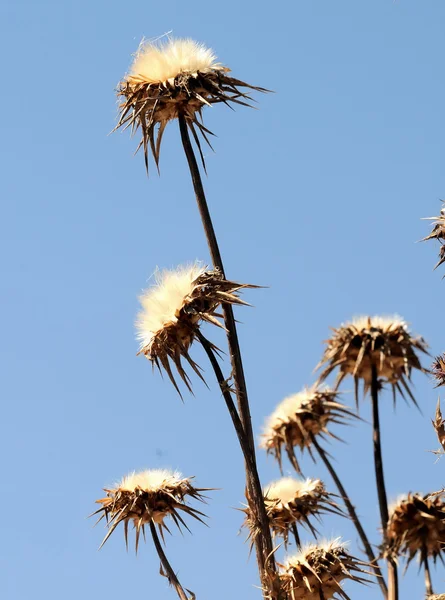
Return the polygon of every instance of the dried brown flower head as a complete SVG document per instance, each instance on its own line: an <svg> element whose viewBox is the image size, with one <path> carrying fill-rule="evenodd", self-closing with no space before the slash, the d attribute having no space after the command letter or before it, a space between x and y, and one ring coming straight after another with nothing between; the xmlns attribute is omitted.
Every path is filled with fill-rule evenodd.
<svg viewBox="0 0 445 600"><path fill-rule="evenodd" d="M427 600L445 600L445 594L432 594L434 595L429 595L427 598Z"/></svg>
<svg viewBox="0 0 445 600"><path fill-rule="evenodd" d="M139 472L134 472L125 477L112 488L105 488L107 496L96 501L102 507L92 514L101 514L99 521L105 517L108 525L108 531L101 545L101 548L118 525L123 521L126 544L128 548L128 524L132 521L136 532L136 540L135 544L137 552L141 530L145 538L145 525L152 523L157 525L162 537L164 529L170 531L164 520L169 516L180 530L181 524L188 529L180 512L187 514L202 522L203 513L187 505L186 500L191 499L203 501L204 497L201 492L208 490L201 488L195 488L191 483L191 478L183 478L180 473L165 470L156 469Z"/></svg>
<svg viewBox="0 0 445 600"><path fill-rule="evenodd" d="M137 336L140 342L140 349L138 354L142 354L161 370L162 367L168 375L176 390L180 392L172 372L170 360L187 387L191 392L191 381L183 367L182 359L186 360L198 376L203 379L198 366L189 355L189 349L203 320L223 328L218 318L217 308L223 303L242 305L248 305L236 295L240 289L256 287L225 280L219 270L209 271L199 263L170 270L159 271L155 275L155 285L144 292L140 297L142 308L137 317L136 324Z"/></svg>
<svg viewBox="0 0 445 600"><path fill-rule="evenodd" d="M358 393L359 381L363 380L365 393L370 387L372 376L372 367L375 367L380 383L388 383L392 386L394 399L397 391L404 398L404 390L416 405L415 399L408 384L413 368L425 372L415 351L427 353L427 343L420 337L415 337L410 333L406 322L399 317L364 316L356 318L335 329L331 338L326 341L327 346L323 356L317 368L325 367L318 378L320 382L326 379L338 367L336 389L347 375L351 375L355 382L356 402L358 402Z"/></svg>
<svg viewBox="0 0 445 600"><path fill-rule="evenodd" d="M131 127L133 132L140 128L143 135L138 148L143 147L146 165L148 170L148 153L150 148L156 163L158 165L162 137L167 123L182 114L186 120L200 151L203 160L198 134L210 145L207 135L212 134L202 123L202 107L222 102L228 105L232 103L248 106L251 99L241 88L264 92L264 88L256 87L229 76L230 69L217 62L215 54L203 45L190 39L169 39L164 43L142 41L129 72L119 84L118 94L122 99L118 127Z"/></svg>
<svg viewBox="0 0 445 600"><path fill-rule="evenodd" d="M284 477L270 484L264 488L264 500L271 528L274 536L282 537L287 547L289 533L293 531L298 540L298 533L293 529L293 525L302 525L308 528L316 539L318 533L310 519L320 520L322 514L328 512L344 516L337 504L333 501L334 495L327 492L324 484L321 480L315 479L298 480L291 477ZM249 537L253 539L259 532L255 530L256 522L252 517L251 511L248 506L244 511L246 515L244 525L250 529Z"/></svg>
<svg viewBox="0 0 445 600"><path fill-rule="evenodd" d="M337 401L339 393L328 388L314 385L284 399L267 419L263 431L261 445L269 453L273 454L277 460L282 472L282 449L285 448L288 458L297 472L302 473L295 455L294 448L299 448L302 452L306 447L311 455L312 435L322 437L329 436L339 439L327 429L330 424L340 423L347 424L348 420L357 418L347 407Z"/></svg>
<svg viewBox="0 0 445 600"><path fill-rule="evenodd" d="M345 600L349 599L340 584L344 580L349 579L361 583L369 583L369 580L360 575L369 573L362 568L367 565L349 554L339 538L335 540L325 542L317 545L313 544L308 545L295 555L288 558L281 571L280 576L282 587L290 600L318 600L323 599L328 600L335 597L339 597Z"/></svg>
<svg viewBox="0 0 445 600"><path fill-rule="evenodd" d="M440 356L436 357L432 365L431 370L434 377L436 381L436 387L440 386L445 385L445 353Z"/></svg>
<svg viewBox="0 0 445 600"><path fill-rule="evenodd" d="M420 241L427 241L431 239L437 239L441 244L439 252L439 260L433 269L435 269L445 262L445 201L439 215L440 216L426 218L425 220L429 220L433 221L433 228L430 234Z"/></svg>
<svg viewBox="0 0 445 600"><path fill-rule="evenodd" d="M384 555L396 558L401 555L407 555L408 563L419 553L419 558L432 557L435 562L438 556L443 560L442 554L445 548L445 505L443 492L422 496L418 494L411 494L398 500L390 509L390 516L387 527Z"/></svg>

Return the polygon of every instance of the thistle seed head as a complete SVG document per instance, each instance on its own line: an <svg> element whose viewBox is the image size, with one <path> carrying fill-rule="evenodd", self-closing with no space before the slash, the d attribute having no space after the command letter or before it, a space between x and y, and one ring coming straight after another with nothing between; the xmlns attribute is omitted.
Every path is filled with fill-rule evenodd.
<svg viewBox="0 0 445 600"><path fill-rule="evenodd" d="M288 558L281 569L280 576L282 587L290 600L319 600L323 598L327 600L337 597L347 600L348 597L340 585L343 580L349 579L361 583L370 583L368 579L362 577L362 574L369 574L361 567L368 566L348 553L344 544L338 539L317 544L309 544L294 555Z"/></svg>
<svg viewBox="0 0 445 600"><path fill-rule="evenodd" d="M191 482L192 478L184 478L180 473L167 470L155 469L138 472L134 472L124 477L121 481L111 488L104 488L107 496L96 501L102 507L92 514L100 514L99 523L105 516L108 527L108 531L101 545L101 548L119 524L124 522L124 529L125 541L128 549L128 528L129 522L133 523L136 534L135 548L137 553L141 530L145 539L145 526L150 523L157 525L163 538L164 529L169 531L168 527L165 522L166 517L171 517L176 526L180 529L182 525L188 528L180 512L187 514L202 522L203 513L185 504L190 499L204 501L202 493L205 489L194 487Z"/></svg>
<svg viewBox="0 0 445 600"><path fill-rule="evenodd" d="M265 487L263 493L266 510L274 537L282 537L287 547L289 534L293 525L302 525L310 530L316 539L318 533L310 519L320 520L323 513L329 512L339 515L344 516L337 504L333 501L334 495L327 492L324 484L321 480L315 479L298 480L291 477L285 477L271 483ZM244 525L250 529L249 537L253 540L257 533L254 520L249 507L243 510L246 514Z"/></svg>
<svg viewBox="0 0 445 600"><path fill-rule="evenodd" d="M224 328L218 318L217 308L223 303L235 305L248 305L236 294L239 290L256 286L226 281L219 270L209 271L200 262L170 270L158 271L155 275L155 284L140 296L141 309L136 320L136 329L140 347L138 354L142 354L160 370L164 369L179 394L180 392L171 368L172 363L186 386L191 391L190 379L183 367L182 360L186 361L201 379L203 378L198 366L189 355L190 348L202 321Z"/></svg>
<svg viewBox="0 0 445 600"><path fill-rule="evenodd" d="M445 385L445 353L440 356L437 356L434 361L431 368L432 374L436 381L436 387L440 386Z"/></svg>
<svg viewBox="0 0 445 600"><path fill-rule="evenodd" d="M363 381L365 393L370 389L373 365L376 370L380 383L388 383L392 386L394 399L397 391L403 398L405 391L412 401L417 404L408 384L413 368L425 372L415 351L427 353L427 343L420 337L415 337L411 334L405 321L398 316L390 317L357 317L335 329L331 338L326 341L327 346L323 356L317 368L324 367L319 377L320 382L324 381L330 374L338 368L336 389L347 375L351 375L355 381L356 400L358 403L358 389L360 380Z"/></svg>
<svg viewBox="0 0 445 600"><path fill-rule="evenodd" d="M198 134L210 145L207 135L213 135L202 123L202 108L217 103L249 105L251 98L241 88L264 92L264 88L256 87L229 76L230 69L218 62L214 53L203 45L190 39L169 39L163 43L142 40L129 72L120 83L117 90L118 96L122 98L119 119L116 129L131 127L133 133L140 128L142 135L138 148L143 147L147 170L149 147L158 167L162 137L167 123L182 114L185 118L200 151L203 160Z"/></svg>
<svg viewBox="0 0 445 600"><path fill-rule="evenodd" d="M328 425L337 423L347 424L349 419L357 418L347 407L337 401L339 393L329 388L314 385L284 399L266 420L263 430L261 445L268 453L273 454L282 470L282 452L284 448L290 461L297 472L302 473L294 451L295 447L303 451L307 449L311 454L312 435L323 438L327 436L337 437L328 430Z"/></svg>
<svg viewBox="0 0 445 600"><path fill-rule="evenodd" d="M442 558L445 546L445 505L443 492L422 496L418 494L410 494L399 499L390 509L390 516L387 527L386 536L386 542L384 548L384 555L395 559L399 556L403 555L407 557L409 563L419 553L419 558L432 557L435 562L438 557Z"/></svg>

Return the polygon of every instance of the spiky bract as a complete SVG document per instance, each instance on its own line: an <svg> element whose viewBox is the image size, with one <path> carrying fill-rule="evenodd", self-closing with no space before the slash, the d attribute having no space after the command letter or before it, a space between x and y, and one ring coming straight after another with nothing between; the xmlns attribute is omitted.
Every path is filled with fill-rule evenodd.
<svg viewBox="0 0 445 600"><path fill-rule="evenodd" d="M445 505L443 492L423 496L419 494L409 494L405 497L399 499L391 509L386 534L386 543L384 549L384 554L395 559L402 555L407 557L409 563L418 553L420 559L431 556L435 562L438 557L443 561L443 554L445 547Z"/></svg>
<svg viewBox="0 0 445 600"><path fill-rule="evenodd" d="M354 414L345 406L337 401L339 393L328 388L314 385L284 399L267 419L263 430L261 446L276 457L282 471L282 451L284 447L288 457L297 472L302 473L293 448L298 447L302 452L306 447L311 454L312 435L323 437L327 435L336 438L334 434L328 430L328 425L337 423L346 424L350 418L355 418Z"/></svg>
<svg viewBox="0 0 445 600"><path fill-rule="evenodd" d="M433 228L430 234L420 241L427 241L431 239L437 239L441 244L439 252L439 260L433 269L435 269L445 262L445 201L439 215L440 216L426 218L426 220L431 220L433 223Z"/></svg>
<svg viewBox="0 0 445 600"><path fill-rule="evenodd" d="M432 375L433 375L436 381L436 387L445 385L445 353L440 356L437 356L434 361L431 368Z"/></svg>
<svg viewBox="0 0 445 600"><path fill-rule="evenodd" d="M347 375L351 375L355 382L356 401L358 402L358 394L359 382L363 381L365 394L370 387L372 378L372 368L375 367L380 383L389 383L393 388L394 401L397 391L405 399L405 391L414 403L417 403L408 384L413 368L425 372L415 351L427 353L427 343L420 337L415 337L411 334L405 321L399 317L364 316L356 318L335 329L331 338L326 341L327 346L323 356L317 368L325 366L319 377L320 382L326 379L332 372L338 368L336 389Z"/></svg>
<svg viewBox="0 0 445 600"><path fill-rule="evenodd" d="M243 288L254 286L225 280L219 270L209 271L200 262L170 270L158 271L155 275L155 285L144 292L140 297L142 308L137 317L136 323L137 337L141 343L138 354L142 354L161 370L165 370L178 393L180 392L173 374L170 362L176 367L177 371L187 387L191 391L191 380L184 369L181 359L185 359L200 378L203 378L198 366L189 355L189 349L203 320L223 328L218 318L220 315L215 311L222 303L242 305L248 305L238 297L237 292Z"/></svg>
<svg viewBox="0 0 445 600"><path fill-rule="evenodd" d="M342 581L348 579L362 583L370 582L360 574L369 574L362 568L367 565L348 553L345 546L339 538L319 544L310 544L294 555L288 558L282 568L280 575L283 590L289 600L318 600L323 599L328 600L335 597L339 597L345 600L349 598L340 585Z"/></svg>
<svg viewBox="0 0 445 600"><path fill-rule="evenodd" d="M212 133L202 124L202 107L221 102L227 104L234 103L249 106L250 96L239 89L243 88L265 92L264 88L253 86L227 75L231 70L216 62L216 57L212 51L201 44L189 39L169 39L163 44L144 40L140 45L130 71L118 85L118 94L122 99L118 124L116 128L130 126L133 132L140 128L142 135L138 148L143 147L147 170L149 147L158 166L162 137L167 123L183 114L197 144L204 162L198 134L210 145L207 135Z"/></svg>
<svg viewBox="0 0 445 600"><path fill-rule="evenodd" d="M186 501L190 499L203 501L204 497L201 493L207 489L193 487L191 482L192 478L183 478L180 473L166 470L155 469L132 473L125 477L112 488L104 488L108 495L96 501L102 507L92 514L101 514L99 521L105 517L108 525L108 531L101 545L105 543L118 525L123 521L125 540L128 548L128 529L129 521L133 522L136 533L135 547L137 552L141 530L145 538L145 526L151 522L157 525L163 538L164 529L170 531L164 520L169 516L180 530L181 525L187 528L180 511L202 522L203 513L187 505Z"/></svg>
<svg viewBox="0 0 445 600"><path fill-rule="evenodd" d="M343 515L333 499L333 495L328 493L323 482L317 479L298 480L291 477L284 477L270 484L264 488L264 500L268 517L273 534L283 538L286 546L291 527L295 524L301 524L307 527L316 538L318 532L311 522L311 518L319 519L322 514L328 512ZM252 517L250 509L247 508L243 510L246 514L245 524L250 530L251 539L259 532L255 532L255 521Z"/></svg>

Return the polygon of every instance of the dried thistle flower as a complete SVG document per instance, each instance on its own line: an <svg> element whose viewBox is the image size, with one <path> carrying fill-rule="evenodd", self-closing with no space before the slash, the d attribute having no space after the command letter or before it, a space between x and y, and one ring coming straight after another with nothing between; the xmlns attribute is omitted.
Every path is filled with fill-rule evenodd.
<svg viewBox="0 0 445 600"><path fill-rule="evenodd" d="M319 520L322 514L328 512L344 516L337 505L333 500L334 495L327 492L324 483L318 479L297 480L291 477L285 477L269 484L264 489L264 500L266 509L273 535L282 537L287 547L289 533L291 529L298 540L298 534L293 526L299 524L307 527L316 538L318 532L309 519L314 518ZM246 515L244 525L250 529L249 537L253 539L258 533L255 529L255 521L252 517L250 508L248 506L244 511Z"/></svg>
<svg viewBox="0 0 445 600"><path fill-rule="evenodd" d="M155 273L155 285L144 292L140 297L142 308L137 317L136 323L137 337L140 342L140 349L138 353L143 355L161 370L161 366L165 370L178 393L180 392L172 372L170 360L187 387L191 392L191 382L183 367L181 359L185 359L199 377L203 378L198 366L189 355L189 349L203 320L223 328L217 317L221 316L215 311L222 303L242 305L249 305L238 297L237 292L243 288L251 288L256 286L227 281L218 270L208 271L200 262L191 265L181 266L174 270L163 270Z"/></svg>
<svg viewBox="0 0 445 600"><path fill-rule="evenodd" d="M92 514L100 514L99 523L105 516L108 526L108 531L101 545L101 548L120 523L124 522L124 529L125 541L128 549L128 525L131 520L136 531L135 547L137 552L141 530L145 539L145 526L152 523L157 525L162 537L164 529L170 532L165 522L166 517L170 517L179 529L183 526L188 528L180 513L180 511L202 522L203 513L187 505L186 501L190 499L204 501L203 491L208 489L194 487L191 482L192 478L184 478L180 473L161 469L156 469L139 472L134 472L126 476L112 488L104 488L108 495L96 501L102 507Z"/></svg>
<svg viewBox="0 0 445 600"><path fill-rule="evenodd" d="M348 553L344 544L338 539L317 544L309 544L294 555L288 558L282 568L280 575L283 590L290 600L318 600L323 599L328 600L337 596L345 600L349 598L343 590L340 584L343 580L349 579L361 583L370 583L368 579L364 578L359 574L369 574L361 567L368 566Z"/></svg>
<svg viewBox="0 0 445 600"><path fill-rule="evenodd" d="M143 147L146 166L148 170L148 153L150 149L158 166L162 137L167 123L182 114L185 118L200 151L203 160L198 134L210 145L207 135L212 133L202 124L202 107L222 102L228 105L232 103L248 106L251 98L239 88L265 92L264 88L256 87L229 76L230 69L217 62L215 54L203 45L190 39L169 39L163 43L142 40L129 72L120 83L118 87L118 94L122 99L118 124L116 128L131 127L133 132L140 128L142 133L142 138L137 149Z"/></svg>
<svg viewBox="0 0 445 600"><path fill-rule="evenodd" d="M433 375L436 380L436 386L434 387L439 387L445 385L445 353L440 356L436 357L432 365L431 370Z"/></svg>
<svg viewBox="0 0 445 600"><path fill-rule="evenodd" d="M277 406L275 410L266 420L262 436L261 446L274 456L278 462L282 473L282 448L284 447L290 461L297 472L302 473L295 455L294 447L298 447L302 451L307 448L311 456L312 435L323 437L328 436L338 439L336 435L328 430L328 425L338 423L347 425L348 419L357 417L347 407L337 401L339 393L329 388L314 385L296 394L287 397Z"/></svg>
<svg viewBox="0 0 445 600"><path fill-rule="evenodd" d="M426 218L425 220L429 220L433 221L433 228L430 234L420 241L427 241L431 239L437 239L441 244L439 252L439 260L433 269L435 269L445 262L445 201L439 215L440 216Z"/></svg>
<svg viewBox="0 0 445 600"><path fill-rule="evenodd" d="M432 594L434 595L429 595L427 598L427 600L445 600L445 594Z"/></svg>
<svg viewBox="0 0 445 600"><path fill-rule="evenodd" d="M384 549L384 555L396 559L401 555L406 555L409 563L418 552L421 560L432 556L434 563L438 557L443 561L443 554L445 547L445 505L443 492L423 496L409 493L406 497L401 497L390 509L390 515L386 532L386 543Z"/></svg>
<svg viewBox="0 0 445 600"><path fill-rule="evenodd" d="M333 329L334 333L330 339L326 341L327 346L317 369L326 365L319 377L320 382L326 379L335 369L339 368L336 384L336 389L346 376L350 375L354 378L356 400L358 404L358 394L359 380L363 381L365 394L370 387L372 378L372 366L376 368L380 382L388 382L392 387L395 402L396 390L405 399L403 389L417 406L416 401L408 384L413 368L425 372L415 351L427 353L427 345L423 338L413 336L409 331L407 323L399 317L362 316Z"/></svg>

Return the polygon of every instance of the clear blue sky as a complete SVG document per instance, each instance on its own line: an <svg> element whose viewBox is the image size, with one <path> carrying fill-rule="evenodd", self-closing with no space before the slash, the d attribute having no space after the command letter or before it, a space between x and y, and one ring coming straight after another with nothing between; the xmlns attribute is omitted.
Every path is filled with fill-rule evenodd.
<svg viewBox="0 0 445 600"><path fill-rule="evenodd" d="M194 534L168 538L168 553L185 584L201 599L258 598L254 560L248 562L244 534L238 535L244 478L240 453L218 390L195 383L196 397L187 397L184 404L143 358L137 358L133 327L138 295L156 266L166 267L208 256L175 123L167 128L161 160L162 176L145 177L142 156L131 157L136 143L126 134L107 135L116 122L115 88L142 36L153 37L169 31L208 43L239 78L277 91L258 98L260 111L219 106L205 111L206 124L218 134L214 154L207 152L208 174L206 188L230 278L271 286L245 295L256 307L237 311L256 433L280 399L310 382L330 328L359 313L400 313L437 353L445 348L442 313L445 282L432 269L438 249L433 244L415 244L429 229L420 217L438 214L444 189L443 154L444 111L443 38L445 7L443 0L304 1L267 3L255 1L196 4L173 0L167 4L149 2L8 0L0 8L0 43L3 57L1 258L2 335L1 501L0 590L7 600L102 598L175 598L164 579L158 576L158 561L150 545L143 546L138 557L124 551L123 532L116 532L102 551L96 552L104 532L87 519L102 488L133 469L167 466L195 475L198 485L221 488L209 503L210 529L193 523ZM389 497L411 490L428 492L445 485L445 463L426 451L438 447L430 423L438 395L425 376L413 376L424 417L401 401L394 416L389 396L382 401L384 454ZM331 451L375 543L377 539L378 513L371 458L370 424L343 431L348 446L332 445ZM402 599L423 598L423 581L413 564L403 581ZM322 533L345 536L355 549L356 534L346 520L325 519ZM275 463L258 452L263 483L279 476ZM350 596L366 600L380 597L377 587L363 590L348 584ZM304 460L305 473L330 481L322 467ZM444 571L432 572L437 591L445 591ZM362 416L369 418L369 403L363 403Z"/></svg>

